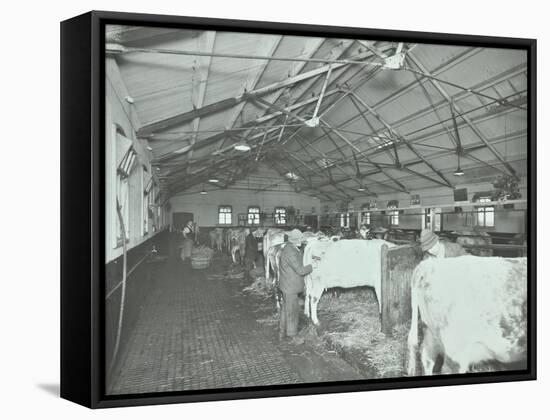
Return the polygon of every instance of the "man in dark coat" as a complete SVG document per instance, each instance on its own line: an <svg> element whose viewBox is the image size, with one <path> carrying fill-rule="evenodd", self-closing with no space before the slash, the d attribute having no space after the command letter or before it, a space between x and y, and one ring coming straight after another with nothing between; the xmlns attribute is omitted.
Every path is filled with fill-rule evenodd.
<svg viewBox="0 0 550 420"><path fill-rule="evenodd" d="M256 239L253 235L252 230L249 230L247 235L245 239L245 255L244 259L245 265L245 273L248 280L251 280L251 271L254 267L254 263L256 259L258 251L258 244Z"/></svg>
<svg viewBox="0 0 550 420"><path fill-rule="evenodd" d="M304 291L304 276L312 272L312 265L304 266L302 254L298 248L301 244L303 237L302 233L298 230L293 230L288 235L288 241L285 245L281 253L280 262L279 288L282 294L282 299L280 311L279 334L280 339L287 337L291 338L295 337L298 331L299 308L298 299L298 294Z"/></svg>

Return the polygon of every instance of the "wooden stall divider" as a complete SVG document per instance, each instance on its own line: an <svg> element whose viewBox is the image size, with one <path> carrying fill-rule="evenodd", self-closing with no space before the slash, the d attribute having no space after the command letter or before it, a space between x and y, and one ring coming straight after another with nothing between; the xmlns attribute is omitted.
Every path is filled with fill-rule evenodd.
<svg viewBox="0 0 550 420"><path fill-rule="evenodd" d="M417 243L413 243L390 248L386 245L382 245L381 260L381 316L382 332L388 335L392 335L393 331L396 326L405 324L409 322L411 317L411 302L410 281L412 272L421 260L422 256L420 248Z"/></svg>

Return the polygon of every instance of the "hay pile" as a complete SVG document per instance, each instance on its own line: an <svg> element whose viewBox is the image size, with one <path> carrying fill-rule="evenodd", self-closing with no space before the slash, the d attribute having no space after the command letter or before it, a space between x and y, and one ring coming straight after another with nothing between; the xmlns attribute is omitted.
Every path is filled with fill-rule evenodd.
<svg viewBox="0 0 550 420"><path fill-rule="evenodd" d="M275 292L273 286L266 284L265 278L263 276L259 276L255 278L253 283L243 288L243 292L249 293L258 297L265 298L269 298L273 297Z"/></svg>
<svg viewBox="0 0 550 420"><path fill-rule="evenodd" d="M361 362L367 364L376 371L376 377L386 377L403 376L405 372L407 326L403 326L395 330L393 336L389 337L381 332L381 328L378 305L374 291L363 288L343 292L339 297L335 297L330 293L325 293L319 303L319 317L321 324L321 337L329 346L334 348L341 353L359 357Z"/></svg>

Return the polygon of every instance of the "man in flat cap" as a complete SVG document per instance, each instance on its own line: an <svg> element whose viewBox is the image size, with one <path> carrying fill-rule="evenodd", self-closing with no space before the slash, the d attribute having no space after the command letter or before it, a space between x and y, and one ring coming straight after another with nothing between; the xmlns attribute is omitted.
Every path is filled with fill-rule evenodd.
<svg viewBox="0 0 550 420"><path fill-rule="evenodd" d="M301 245L303 238L303 234L296 229L288 233L288 241L281 252L280 265L279 288L282 294L282 299L280 311L279 337L282 341L285 337L294 338L298 332L299 308L298 299L298 294L304 291L304 276L312 272L312 265L303 266L302 252L297 248Z"/></svg>
<svg viewBox="0 0 550 420"><path fill-rule="evenodd" d="M468 254L461 245L446 241L440 241L438 236L432 231L427 229L421 230L420 243L421 248L424 255L423 259L432 258L442 258L457 257L463 255L468 255Z"/></svg>

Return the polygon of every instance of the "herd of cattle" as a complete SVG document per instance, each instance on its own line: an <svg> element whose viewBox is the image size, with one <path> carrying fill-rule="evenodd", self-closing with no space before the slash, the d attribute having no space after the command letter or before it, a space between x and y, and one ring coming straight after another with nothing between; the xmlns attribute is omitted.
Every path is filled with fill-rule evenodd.
<svg viewBox="0 0 550 420"><path fill-rule="evenodd" d="M502 363L525 363L527 356L527 258L492 258L492 249L470 248L471 255L442 259L432 258L422 261L414 270L411 277L411 296L412 318L408 341L409 358L408 373L412 375L418 374L417 355L420 354L421 374L441 373L441 364L436 362L448 358L458 366L458 372L467 372L472 366L485 361L494 361ZM305 277L304 312L315 325L319 324L317 305L325 290L336 287L343 288L366 286L373 288L381 308L382 246L395 247L395 243L382 239L363 240L357 239L342 239L340 235L329 235L307 231L303 235L303 264L313 264L313 272ZM257 229L252 232L258 240L258 250L263 254L265 278L270 286L277 285L281 251L286 246L284 229ZM247 228L227 229L215 228L210 233L211 248L230 253L234 264L243 260L245 249L245 239L249 232ZM490 237L466 234L455 241L462 245L483 245L489 243Z"/></svg>

